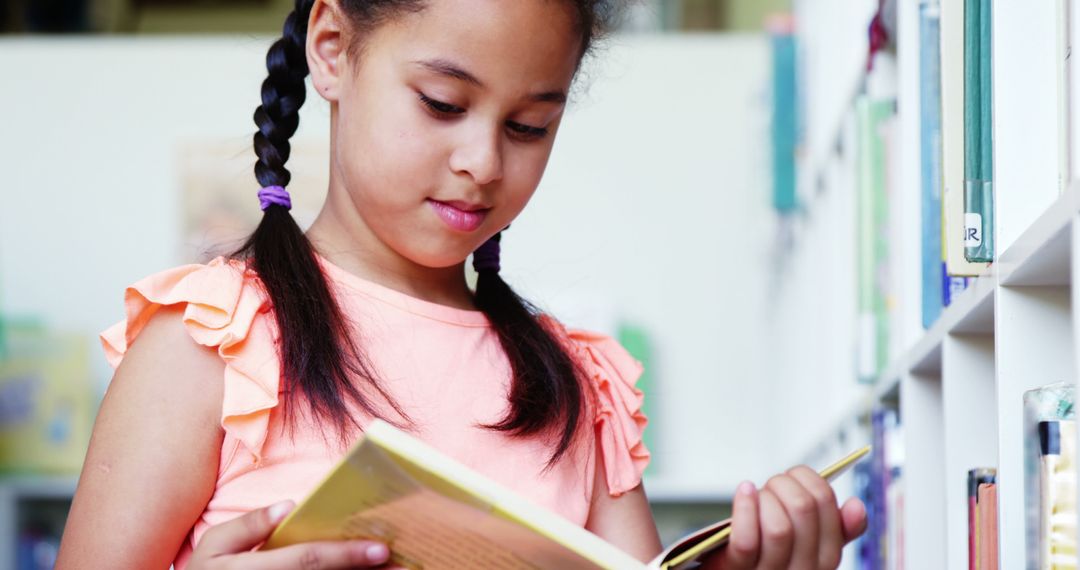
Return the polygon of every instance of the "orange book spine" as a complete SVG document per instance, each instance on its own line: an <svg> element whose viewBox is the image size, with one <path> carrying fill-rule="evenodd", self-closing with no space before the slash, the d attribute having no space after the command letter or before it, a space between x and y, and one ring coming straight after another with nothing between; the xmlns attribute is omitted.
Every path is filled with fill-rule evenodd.
<svg viewBox="0 0 1080 570"><path fill-rule="evenodd" d="M979 570L998 570L998 539L997 502L996 483L982 483L978 487L979 519L978 523L979 531Z"/></svg>

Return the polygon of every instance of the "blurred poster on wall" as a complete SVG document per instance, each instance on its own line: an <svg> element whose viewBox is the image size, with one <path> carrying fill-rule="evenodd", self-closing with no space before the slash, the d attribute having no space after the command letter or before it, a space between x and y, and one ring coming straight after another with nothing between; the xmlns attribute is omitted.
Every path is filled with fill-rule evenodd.
<svg viewBox="0 0 1080 570"><path fill-rule="evenodd" d="M91 379L89 343L84 335L57 332L34 326L23 326L9 322L6 332L7 353L0 361L0 474L44 474L73 475L80 471L88 443L97 402Z"/></svg>
<svg viewBox="0 0 1080 570"><path fill-rule="evenodd" d="M180 179L182 222L182 250L179 257L185 262L205 262L238 249L257 226L262 216L257 195L259 185L254 175L255 156L250 142L239 143L234 139L184 142L178 149L178 171ZM286 165L293 176L288 186L293 207L291 213L301 227L306 229L316 218L326 197L329 159L328 140L301 139L292 140L292 150Z"/></svg>

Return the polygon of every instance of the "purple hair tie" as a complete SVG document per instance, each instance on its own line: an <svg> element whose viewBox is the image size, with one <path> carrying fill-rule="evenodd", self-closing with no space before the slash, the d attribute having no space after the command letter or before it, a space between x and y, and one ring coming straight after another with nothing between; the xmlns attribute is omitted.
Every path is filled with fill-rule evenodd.
<svg viewBox="0 0 1080 570"><path fill-rule="evenodd" d="M487 270L500 271L500 254L501 250L500 245L499 234L495 235L473 252L473 267L478 272Z"/></svg>
<svg viewBox="0 0 1080 570"><path fill-rule="evenodd" d="M291 209L291 199L289 194L283 186L267 186L260 189L258 193L261 208L264 212L270 205L274 204L282 206L287 209Z"/></svg>

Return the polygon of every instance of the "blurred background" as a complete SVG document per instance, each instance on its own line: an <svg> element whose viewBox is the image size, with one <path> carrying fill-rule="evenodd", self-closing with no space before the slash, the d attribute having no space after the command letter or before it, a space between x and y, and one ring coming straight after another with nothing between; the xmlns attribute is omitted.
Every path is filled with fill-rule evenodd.
<svg viewBox="0 0 1080 570"><path fill-rule="evenodd" d="M504 274L521 292L568 323L614 335L648 368L640 384L651 421L645 437L655 457L645 481L665 541L727 515L734 487L805 461L820 468L870 438L867 413L854 413L872 391L856 372L855 165L854 101L865 93L896 102L896 3L873 0L651 0L636 3L618 31L586 66L536 199L504 239ZM0 107L6 111L0 136L0 422L0 568L50 568L98 404L111 377L96 334L123 318L123 288L147 275L181 263L202 262L229 247L258 221L251 138L266 50L293 4L288 0L3 0L0 4L0 68L5 71ZM329 106L309 96L289 164L296 217L309 224L325 192ZM859 493L849 475L839 494Z"/></svg>
<svg viewBox="0 0 1080 570"><path fill-rule="evenodd" d="M280 31L281 21L294 4L287 0L6 0L0 16L0 31L9 33L199 34L271 34ZM790 0L641 0L631 11L626 27L636 30L649 30L671 32L694 31L726 32L739 31L760 32L765 16L790 9Z"/></svg>

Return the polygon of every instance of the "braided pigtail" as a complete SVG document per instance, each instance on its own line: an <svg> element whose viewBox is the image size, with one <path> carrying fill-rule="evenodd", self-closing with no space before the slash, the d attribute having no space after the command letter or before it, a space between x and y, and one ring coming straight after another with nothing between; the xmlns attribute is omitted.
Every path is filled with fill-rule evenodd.
<svg viewBox="0 0 1080 570"><path fill-rule="evenodd" d="M286 18L282 36L269 47L266 60L268 75L261 87L261 105L255 110L254 119L258 129L254 136L254 149L257 156L255 175L262 188L258 194L265 214L256 230L234 257L245 259L258 275L271 304L280 335L279 346L283 378L287 394L284 407L287 418L292 418L293 395L303 392L315 417L336 428L343 444L358 424L346 405L351 402L372 416L379 416L371 398L356 387L354 379L361 379L401 417L406 416L378 383L366 357L351 340L350 328L335 299L312 246L289 212L291 205L286 188L292 176L285 166L291 151L289 140L299 125L299 110L306 98L305 77L309 74L305 54L307 25L314 0L297 0L295 8Z"/></svg>
<svg viewBox="0 0 1080 570"><path fill-rule="evenodd" d="M506 417L498 423L486 427L520 436L542 433L555 435L556 443L548 465L553 465L571 448L583 413L583 398L579 367L549 330L539 320L539 311L530 303L516 294L500 275L500 232L473 253L473 264L478 276L475 298L477 306L488 317L510 362L514 378L509 395L510 409Z"/></svg>

